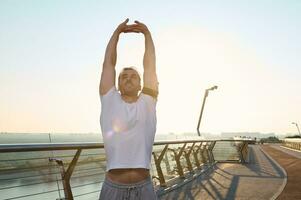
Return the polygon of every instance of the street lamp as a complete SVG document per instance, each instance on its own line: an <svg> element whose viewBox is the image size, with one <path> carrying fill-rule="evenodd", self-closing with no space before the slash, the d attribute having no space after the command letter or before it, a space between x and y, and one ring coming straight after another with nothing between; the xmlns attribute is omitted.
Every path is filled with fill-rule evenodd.
<svg viewBox="0 0 301 200"><path fill-rule="evenodd" d="M291 123L294 124L295 124L298 130L299 135L301 135L300 130L298 124L299 123L293 122Z"/></svg>
<svg viewBox="0 0 301 200"><path fill-rule="evenodd" d="M199 118L197 128L198 135L200 136L200 132L199 129L201 121L201 120L203 113L204 108L207 96L208 96L209 92L209 91L214 90L218 88L218 86L213 86L213 87L206 89L205 92L203 100L203 102Z"/></svg>

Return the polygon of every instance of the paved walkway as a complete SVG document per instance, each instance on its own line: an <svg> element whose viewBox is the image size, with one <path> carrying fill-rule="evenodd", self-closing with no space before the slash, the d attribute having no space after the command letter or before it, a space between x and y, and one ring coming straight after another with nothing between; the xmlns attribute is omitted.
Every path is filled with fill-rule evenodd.
<svg viewBox="0 0 301 200"><path fill-rule="evenodd" d="M176 189L160 197L161 200L178 199L192 199L198 200L201 199L207 199L205 200L218 199L224 200L237 199L241 200L248 199L261 200L274 199L278 196L285 186L286 180L286 175L282 168L263 152L260 146L256 145L250 145L249 158L248 164L228 163L219 163L210 170L191 181L183 186Z"/></svg>
<svg viewBox="0 0 301 200"><path fill-rule="evenodd" d="M297 150L294 150L287 147L282 146L279 144L270 144L272 145L268 145L274 148L290 155L298 158L301 159L301 151Z"/></svg>
<svg viewBox="0 0 301 200"><path fill-rule="evenodd" d="M281 147L278 145L262 145L262 148L285 169L286 172L288 177L287 179L287 183L284 189L280 195L277 199L278 200L294 200L301 199L301 152L290 150L286 148Z"/></svg>

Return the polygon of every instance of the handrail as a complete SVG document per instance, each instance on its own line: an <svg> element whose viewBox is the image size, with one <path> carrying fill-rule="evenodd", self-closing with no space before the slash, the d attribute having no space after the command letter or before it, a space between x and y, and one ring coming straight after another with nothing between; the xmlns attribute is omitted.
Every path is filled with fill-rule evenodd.
<svg viewBox="0 0 301 200"><path fill-rule="evenodd" d="M75 142L71 143L34 143L18 144L20 143L14 144L0 144L0 153L17 152L41 151L63 150L68 150L87 149L91 149L104 148L104 143L86 142ZM154 146L158 145L175 144L189 143L206 142L212 142L216 141L223 142L252 142L249 140L160 140L162 141L157 141L153 144Z"/></svg>
<svg viewBox="0 0 301 200"><path fill-rule="evenodd" d="M42 151L61 150L68 150L87 149L91 149L104 148L104 144L103 143L83 142L81 143L36 143L16 144L0 144L0 153L9 152L21 152L38 151Z"/></svg>

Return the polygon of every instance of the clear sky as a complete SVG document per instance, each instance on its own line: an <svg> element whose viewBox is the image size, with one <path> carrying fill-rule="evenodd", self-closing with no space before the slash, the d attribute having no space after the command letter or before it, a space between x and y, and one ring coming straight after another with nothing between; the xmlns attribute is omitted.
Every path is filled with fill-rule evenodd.
<svg viewBox="0 0 301 200"><path fill-rule="evenodd" d="M180 132L196 132L196 127L205 89L214 85L219 86L217 90L210 92L205 108L201 126L201 132L219 133L224 132L253 131L283 133L297 133L297 128L290 123L294 121L301 124L301 1L291 0L216 1L212 0L202 1L132 1L102 1L62 1L58 0L40 1L0 0L0 131L5 132L100 132L99 117L101 109L98 91L98 87L105 48L110 37L117 25L128 17L131 23L136 19L146 24L152 33L156 48L157 60L157 70L160 86L160 92L157 107L157 133ZM134 65L142 72L142 60L144 48L143 37L140 33L121 35L118 50L117 72L123 67Z"/></svg>

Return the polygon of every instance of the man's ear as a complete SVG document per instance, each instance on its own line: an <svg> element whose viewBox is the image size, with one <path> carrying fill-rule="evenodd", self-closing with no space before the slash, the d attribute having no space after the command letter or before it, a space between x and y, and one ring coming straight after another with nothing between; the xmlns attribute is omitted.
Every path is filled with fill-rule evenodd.
<svg viewBox="0 0 301 200"><path fill-rule="evenodd" d="M118 77L118 84L117 91L120 91L120 79Z"/></svg>

